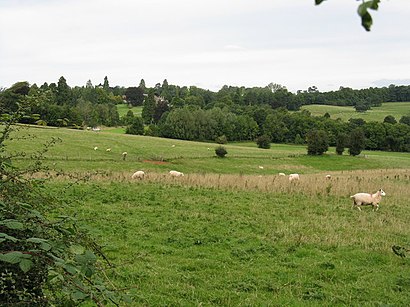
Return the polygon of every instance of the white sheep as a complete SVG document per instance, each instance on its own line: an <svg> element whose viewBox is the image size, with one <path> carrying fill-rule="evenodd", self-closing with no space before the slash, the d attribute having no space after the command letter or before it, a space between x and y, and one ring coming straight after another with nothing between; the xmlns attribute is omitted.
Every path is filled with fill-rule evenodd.
<svg viewBox="0 0 410 307"><path fill-rule="evenodd" d="M140 170L138 171L137 171L130 177L133 179L140 179L140 180L144 179L145 175L145 172Z"/></svg>
<svg viewBox="0 0 410 307"><path fill-rule="evenodd" d="M106 151L107 152L111 152L111 148L107 148Z"/></svg>
<svg viewBox="0 0 410 307"><path fill-rule="evenodd" d="M386 193L381 189L376 192L376 193L372 194L366 193L357 193L349 197L353 199L353 203L352 207L353 209L356 205L360 212L361 210L360 206L365 205L371 205L373 206L373 210L377 211L379 208L379 202L381 201L382 197L386 195Z"/></svg>
<svg viewBox="0 0 410 307"><path fill-rule="evenodd" d="M96 145L94 148L95 151L99 149L98 148Z"/></svg>
<svg viewBox="0 0 410 307"><path fill-rule="evenodd" d="M329 174L324 177L328 180L332 179L331 178L331 174L330 176Z"/></svg>
<svg viewBox="0 0 410 307"><path fill-rule="evenodd" d="M168 173L173 177L180 177L185 175L181 172L173 170L172 170Z"/></svg>
<svg viewBox="0 0 410 307"><path fill-rule="evenodd" d="M123 152L122 155L122 159L125 160L128 154L127 152Z"/></svg>
<svg viewBox="0 0 410 307"><path fill-rule="evenodd" d="M281 172L282 173L277 174L280 176L286 176L286 174Z"/></svg>
<svg viewBox="0 0 410 307"><path fill-rule="evenodd" d="M264 167L263 166L259 166L259 169L264 169Z"/></svg>
<svg viewBox="0 0 410 307"><path fill-rule="evenodd" d="M295 174L297 173L294 174L290 174L289 177L289 182L298 181L300 178L299 174Z"/></svg>

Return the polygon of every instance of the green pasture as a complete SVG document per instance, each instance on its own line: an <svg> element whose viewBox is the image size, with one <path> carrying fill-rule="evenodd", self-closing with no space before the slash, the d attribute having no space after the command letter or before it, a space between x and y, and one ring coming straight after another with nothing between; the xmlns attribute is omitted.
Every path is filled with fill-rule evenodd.
<svg viewBox="0 0 410 307"><path fill-rule="evenodd" d="M69 171L111 171L132 172L138 169L147 171L164 172L174 169L188 173L256 174L275 174L279 172L318 173L316 172L364 169L410 168L409 153L365 152L360 156L354 157L347 155L337 156L333 147L325 156L306 156L306 146L272 144L271 149L259 149L253 142L225 144L228 153L225 158L217 158L215 154L215 148L220 145L214 143L194 142L153 137L121 134L114 132L100 132L64 129L52 129L37 127L21 128L14 136L22 139L12 143L12 150L16 152L26 152L25 157L15 160L20 163L30 163L30 154L44 147L44 143L54 138L59 141L43 155L44 163L54 168ZM122 152L127 152L127 157L123 159Z"/></svg>
<svg viewBox="0 0 410 307"><path fill-rule="evenodd" d="M308 105L302 106L302 110L306 110L310 111L312 115L317 116L323 116L326 112L330 114L331 118L334 119L340 118L344 121L347 121L351 118L358 119L356 118L361 118L368 122L375 121L382 122L387 115L391 115L395 117L397 121L404 115L410 115L410 102L391 102L387 103L383 103L381 107L374 107L370 110L365 112L356 112L354 108L350 106L341 106L319 105Z"/></svg>
<svg viewBox="0 0 410 307"><path fill-rule="evenodd" d="M71 205L68 210L95 236L114 267L107 271L120 289L127 289L134 301L133 306L408 306L410 302L410 262L393 254L390 247L395 244L407 244L410 233L408 225L410 214L406 197L391 200L387 198L378 212L365 209L361 212L351 209L350 200L344 196L308 196L300 193L284 194L275 192L235 191L173 185L140 181L139 182L91 182L73 186L58 196ZM49 193L61 193L63 182L49 184Z"/></svg>
<svg viewBox="0 0 410 307"><path fill-rule="evenodd" d="M117 104L117 110L119 114L120 118L127 114L127 113L130 109L134 114L134 116L141 116L142 110L142 106L132 107L131 108L126 104Z"/></svg>

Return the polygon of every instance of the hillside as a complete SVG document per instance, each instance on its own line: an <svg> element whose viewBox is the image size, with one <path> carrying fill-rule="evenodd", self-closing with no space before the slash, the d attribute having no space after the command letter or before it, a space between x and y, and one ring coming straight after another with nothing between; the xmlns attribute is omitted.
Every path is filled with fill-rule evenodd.
<svg viewBox="0 0 410 307"><path fill-rule="evenodd" d="M366 122L375 121L382 122L387 115L391 115L395 117L398 122L402 115L410 115L410 102L391 102L387 103L383 103L381 107L372 107L372 109L363 113L356 112L354 108L350 106L342 106L320 105L306 105L301 107L301 110L306 110L310 111L312 115L317 116L323 116L326 112L330 114L331 118L334 119L340 118L344 121L347 121L351 118L363 118Z"/></svg>

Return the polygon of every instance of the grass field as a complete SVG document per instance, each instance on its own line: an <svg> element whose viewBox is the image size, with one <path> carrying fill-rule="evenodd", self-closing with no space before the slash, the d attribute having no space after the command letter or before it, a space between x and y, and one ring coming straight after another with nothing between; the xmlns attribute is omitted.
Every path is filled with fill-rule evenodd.
<svg viewBox="0 0 410 307"><path fill-rule="evenodd" d="M134 306L410 306L410 261L395 255L391 249L392 245L409 246L410 157L408 153L366 152L357 157L329 153L321 157L307 157L305 146L274 145L268 150L258 149L253 142L226 144L227 158L216 158L214 152L215 144L100 132L59 129L30 128L14 134L15 140L8 145L14 152L27 151L26 157L15 160L16 165L29 164L30 153L42 148L44 142L52 137L62 140L43 157L44 164L71 173L90 174L90 180L75 182L67 176L55 176L46 184L48 193L55 195L68 205L55 209L57 214L72 214L95 236L113 265L107 273L112 277L118 288L127 289L134 299ZM361 211L352 209L349 196L358 191L373 192L382 187L388 193L382 200L379 211L373 212L368 206ZM299 172L302 180L290 185L286 177L278 177L277 172ZM132 181L129 176L139 168L147 172L146 179ZM166 174L172 169L183 171L186 176L172 179ZM324 174L332 174L332 180L324 180ZM123 151L128 151L127 159L121 160Z"/></svg>
<svg viewBox="0 0 410 307"><path fill-rule="evenodd" d="M307 105L302 107L301 110L305 109L311 112L312 115L317 116L323 116L326 112L330 114L331 118L334 119L340 118L344 121L347 121L351 118L362 118L366 121L375 121L382 122L387 115L391 115L395 117L398 122L402 115L410 115L410 102L396 102L394 103L383 103L381 107L374 107L370 110L363 113L356 112L354 108L348 106L344 107L340 106L314 105Z"/></svg>
<svg viewBox="0 0 410 307"><path fill-rule="evenodd" d="M141 116L142 108L142 106L140 106L129 108L127 104L117 104L117 110L119 114L120 118L124 116L130 109L134 114L134 116Z"/></svg>

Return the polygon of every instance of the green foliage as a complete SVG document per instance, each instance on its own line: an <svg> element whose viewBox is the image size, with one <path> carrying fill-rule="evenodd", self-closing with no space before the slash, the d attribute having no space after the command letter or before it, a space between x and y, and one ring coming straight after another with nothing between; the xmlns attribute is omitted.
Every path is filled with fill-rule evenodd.
<svg viewBox="0 0 410 307"><path fill-rule="evenodd" d="M325 130L318 130L314 129L316 130L311 130L307 135L307 151L308 155L321 155L327 151L329 146L328 141L328 136Z"/></svg>
<svg viewBox="0 0 410 307"><path fill-rule="evenodd" d="M146 99L144 100L143 107L141 115L143 120L145 124L149 124L153 123L154 119L154 116L156 108L156 103L155 94L153 90L150 90Z"/></svg>
<svg viewBox="0 0 410 307"><path fill-rule="evenodd" d="M369 9L376 10L378 9L378 5L380 2L380 0L369 0L367 1L363 0L361 4L359 6L357 11L361 19L361 23L363 27L364 27L366 31L370 31L373 22L371 14L368 11ZM326 0L315 0L315 4L317 5L321 4L321 3Z"/></svg>
<svg viewBox="0 0 410 307"><path fill-rule="evenodd" d="M258 147L258 148L269 149L271 146L271 140L269 136L265 134L260 136L256 139L256 143Z"/></svg>
<svg viewBox="0 0 410 307"><path fill-rule="evenodd" d="M338 155L342 155L344 151L347 141L348 138L346 134L342 133L338 135L337 134L336 141L336 152Z"/></svg>
<svg viewBox="0 0 410 307"><path fill-rule="evenodd" d="M126 134L143 135L144 133L144 126L143 121L141 117L134 117L132 120L132 121L131 125L127 126L126 130Z"/></svg>
<svg viewBox="0 0 410 307"><path fill-rule="evenodd" d="M228 142L228 140L226 136L224 135L220 135L222 136L219 136L215 138L215 142L219 144L227 144Z"/></svg>
<svg viewBox="0 0 410 307"><path fill-rule="evenodd" d="M222 146L218 146L215 150L215 153L218 157L223 158L225 157L228 152L227 152L226 148Z"/></svg>
<svg viewBox="0 0 410 307"><path fill-rule="evenodd" d="M139 106L143 104L144 98L144 91L142 88L138 87L128 87L125 92L126 100L130 105L135 106Z"/></svg>
<svg viewBox="0 0 410 307"><path fill-rule="evenodd" d="M11 135L15 133L15 124L24 113L22 108L22 113L14 113L1 119L0 144L0 260L1 265L0 286L0 300L3 304L11 306L29 305L38 306L74 306L86 301L92 301L100 306L109 302L114 303L119 300L119 295L106 285L107 280L100 270L104 268L104 263L97 261L97 254L102 255L100 247L94 242L86 232L80 230L76 220L66 214L67 205L45 192L44 180L36 179L35 175L41 172L43 178L49 170L42 165L43 157L58 140L54 139L43 145L43 149L30 155L30 165L23 167L16 167L13 160L27 156L25 152L11 152L7 151L10 141L21 140ZM49 215L53 210L56 215ZM64 193L60 192L59 197Z"/></svg>
<svg viewBox="0 0 410 307"><path fill-rule="evenodd" d="M362 128L359 127L352 130L349 136L349 154L353 156L356 156L360 154L363 149L365 145L365 135Z"/></svg>
<svg viewBox="0 0 410 307"><path fill-rule="evenodd" d="M395 116L389 115L385 117L383 121L385 123L396 124L397 122L395 118L393 117Z"/></svg>

